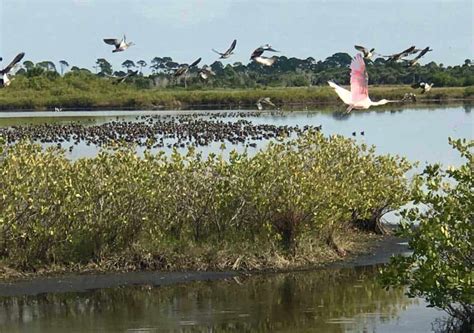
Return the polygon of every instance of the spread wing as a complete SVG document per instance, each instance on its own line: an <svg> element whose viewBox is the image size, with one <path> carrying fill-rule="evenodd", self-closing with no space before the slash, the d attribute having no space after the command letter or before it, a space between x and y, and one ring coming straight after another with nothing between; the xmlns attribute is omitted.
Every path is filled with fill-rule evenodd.
<svg viewBox="0 0 474 333"><path fill-rule="evenodd" d="M368 98L368 76L363 58L362 58L361 54L357 54L355 58L351 61L351 81L350 79L352 101L355 102Z"/></svg>
<svg viewBox="0 0 474 333"><path fill-rule="evenodd" d="M252 59L260 56L263 54L264 50L264 49L260 47L253 51L253 52L250 58Z"/></svg>
<svg viewBox="0 0 474 333"><path fill-rule="evenodd" d="M218 51L214 49L212 49L212 51L222 56L223 55L225 54L221 53Z"/></svg>
<svg viewBox="0 0 474 333"><path fill-rule="evenodd" d="M4 69L0 71L0 74L7 74L17 63L21 61L25 54L23 51L16 56L15 57Z"/></svg>
<svg viewBox="0 0 474 333"><path fill-rule="evenodd" d="M197 60L192 63L189 67L193 67L197 65L201 60L201 58L198 58Z"/></svg>
<svg viewBox="0 0 474 333"><path fill-rule="evenodd" d="M355 47L355 49L364 53L368 53L368 51L365 47L357 45L353 46Z"/></svg>
<svg viewBox="0 0 474 333"><path fill-rule="evenodd" d="M237 41L236 38L232 43L228 50L224 53L229 54L235 49Z"/></svg>
<svg viewBox="0 0 474 333"><path fill-rule="evenodd" d="M177 77L182 75L188 70L188 66L184 65L185 66L180 67L175 71L174 76Z"/></svg>
<svg viewBox="0 0 474 333"><path fill-rule="evenodd" d="M120 45L121 41L117 39L103 39L103 40L106 44L113 45L117 47Z"/></svg>

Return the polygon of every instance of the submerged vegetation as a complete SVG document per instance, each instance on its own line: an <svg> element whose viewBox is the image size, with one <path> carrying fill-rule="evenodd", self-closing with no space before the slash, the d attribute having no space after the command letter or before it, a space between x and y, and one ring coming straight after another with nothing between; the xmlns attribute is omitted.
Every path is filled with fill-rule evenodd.
<svg viewBox="0 0 474 333"><path fill-rule="evenodd" d="M450 140L451 145L466 159L466 163L458 168L450 168L444 171L438 164L426 166L421 178L416 181L414 196L415 203L424 204L425 210L419 205L403 211L404 220L401 226L400 235L408 239L413 253L408 256L399 256L392 258L390 265L384 270L384 281L386 285L406 285L410 296L424 297L431 306L436 306L448 312L455 320L449 322L450 328L470 332L474 323L474 295L473 291L474 265L474 254L472 246L474 239L474 194L473 159L472 150L474 142L465 140Z"/></svg>
<svg viewBox="0 0 474 333"><path fill-rule="evenodd" d="M410 199L411 183L403 177L412 166L405 159L388 155L376 156L373 148L339 136L324 137L320 132L309 132L296 139L271 144L253 156L233 152L228 159L214 153L205 158L191 148L185 156L175 152L171 155L146 153L140 158L132 148L122 148L112 153L102 152L96 157L69 161L59 149L42 150L41 146L25 142L5 147L0 159L0 253L2 266L24 271L53 266L74 267L91 263L110 269L254 269L299 267L320 264L361 248L363 230L381 232L379 221L386 212L399 208Z"/></svg>

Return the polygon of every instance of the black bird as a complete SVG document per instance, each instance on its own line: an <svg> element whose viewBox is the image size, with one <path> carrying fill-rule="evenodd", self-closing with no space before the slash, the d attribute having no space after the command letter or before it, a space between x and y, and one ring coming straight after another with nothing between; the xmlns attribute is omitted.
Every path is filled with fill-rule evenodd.
<svg viewBox="0 0 474 333"><path fill-rule="evenodd" d="M366 132L362 131L359 133L363 136L366 134L364 133Z"/></svg>
<svg viewBox="0 0 474 333"><path fill-rule="evenodd" d="M352 136L356 136L356 132L354 132L356 131L352 132Z"/></svg>
<svg viewBox="0 0 474 333"><path fill-rule="evenodd" d="M230 57L233 53L233 49L234 50L236 46L237 40L235 39L227 50L223 53L220 52L214 49L211 50L220 55L220 59L226 59Z"/></svg>

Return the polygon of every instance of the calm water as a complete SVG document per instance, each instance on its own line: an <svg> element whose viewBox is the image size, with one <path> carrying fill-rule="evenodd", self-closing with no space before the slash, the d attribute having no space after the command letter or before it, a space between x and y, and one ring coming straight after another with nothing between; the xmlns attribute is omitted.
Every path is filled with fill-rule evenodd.
<svg viewBox="0 0 474 333"><path fill-rule="evenodd" d="M438 162L448 165L458 165L461 161L458 155L448 144L448 137L459 138L473 138L474 124L470 105L446 106L439 105L425 108L388 109L383 111L354 112L344 117L338 113L311 111L285 112L280 114L270 113L263 113L257 117L244 117L255 124L266 124L299 126L312 125L317 126L322 125L322 131L326 134L339 134L357 139L357 141L375 145L379 153L388 153L402 155L413 161L421 161L420 168L427 162L431 163ZM47 123L69 123L79 121L85 124L93 124L97 125L116 120L135 121L137 116L146 115L168 114L177 115L186 113L187 111L170 112L162 111L96 111L92 112L0 112L0 127L29 124ZM75 147L71 153L66 153L73 159L86 156L94 156L99 151L96 146L81 143ZM215 142L209 146L200 148L204 153L220 151L221 142ZM242 118L235 116L238 111L223 111L231 116L217 119L225 121L236 121ZM227 151L234 149L241 152L246 148L242 145L233 145L226 143ZM266 142L258 141L257 148L247 148L250 152L258 150L265 146ZM209 111L190 111L202 114L204 118L209 118ZM181 148L177 151L185 152L187 148ZM63 148L68 148L70 144L64 144ZM356 137L352 136L352 132L357 132ZM361 131L365 132L364 136L359 135ZM246 111L240 111L244 115ZM144 147L138 150L143 151Z"/></svg>
<svg viewBox="0 0 474 333"><path fill-rule="evenodd" d="M407 298L401 290L384 291L376 282L377 267L363 267L355 269L340 269L259 276L210 282L196 282L174 286L158 287L149 285L107 289L78 293L49 294L34 296L0 298L0 326L3 332L189 332L426 332L431 330L431 322L445 313L426 307L422 301Z"/></svg>
<svg viewBox="0 0 474 333"><path fill-rule="evenodd" d="M55 293L36 296L0 297L0 332L423 332L430 331L433 320L445 314L434 309L430 309L419 299L408 299L401 290L384 291L375 281L376 267L258 276L244 279L191 283L166 287L138 286L105 289L76 293ZM357 132L356 141L376 145L379 153L400 154L413 161L428 162L440 162L446 165L459 165L462 161L446 142L448 137L473 139L474 126L470 106L439 106L422 109L395 109L382 111L355 112L346 117L326 112L298 112L278 114L263 113L259 116L245 118L256 124L268 123L278 125L322 125L324 134L340 134L352 137L352 132ZM136 115L157 114L156 112L107 112L60 113L0 113L0 127L33 123L81 121L90 124L99 124L113 120L135 121ZM69 156L73 158L96 155L97 147L79 144ZM216 151L221 143L202 148L204 152ZM235 121L240 119L233 111L233 116L220 120ZM230 149L244 150L244 146L230 145ZM260 141L255 151L266 144Z"/></svg>

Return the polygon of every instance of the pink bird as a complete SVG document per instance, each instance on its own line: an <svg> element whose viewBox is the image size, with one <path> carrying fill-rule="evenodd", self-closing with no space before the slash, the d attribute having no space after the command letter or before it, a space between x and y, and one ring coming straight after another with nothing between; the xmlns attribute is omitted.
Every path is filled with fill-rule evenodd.
<svg viewBox="0 0 474 333"><path fill-rule="evenodd" d="M328 83L335 91L344 103L348 105L346 112L349 113L353 109L367 109L372 106L383 105L392 102L398 102L396 101L383 99L377 102L371 101L368 95L368 76L362 55L358 53L351 63L351 78L350 83L351 87L351 91L341 87L329 80Z"/></svg>

